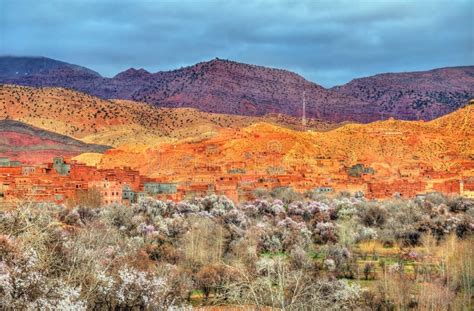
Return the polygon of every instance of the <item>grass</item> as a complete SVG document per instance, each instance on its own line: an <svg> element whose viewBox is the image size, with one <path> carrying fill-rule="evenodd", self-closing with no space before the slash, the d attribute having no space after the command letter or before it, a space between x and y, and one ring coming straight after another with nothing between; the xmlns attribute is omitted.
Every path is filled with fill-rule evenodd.
<svg viewBox="0 0 474 311"><path fill-rule="evenodd" d="M266 258L271 258L282 257L286 258L288 255L286 253L282 252L264 252L260 254L261 257Z"/></svg>
<svg viewBox="0 0 474 311"><path fill-rule="evenodd" d="M369 240L371 241L363 241L356 245L355 250L364 254L370 255L371 254L376 254L379 256L385 257L388 256L392 256L400 254L401 250L401 248L397 245L390 247L385 246L379 241L373 240Z"/></svg>

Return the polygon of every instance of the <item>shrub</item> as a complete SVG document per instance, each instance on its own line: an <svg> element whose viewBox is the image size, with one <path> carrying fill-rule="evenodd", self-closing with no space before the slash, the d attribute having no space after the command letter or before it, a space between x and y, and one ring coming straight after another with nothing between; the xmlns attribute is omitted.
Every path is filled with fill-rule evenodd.
<svg viewBox="0 0 474 311"><path fill-rule="evenodd" d="M213 196L179 203L144 200L130 208L116 205L98 209L82 207L70 209L48 203L26 203L11 211L0 213L0 302L17 309L62 309L66 304L78 309L164 309L189 303L192 290L200 289L213 300L204 303L247 303L259 308L269 307L291 309L359 309L368 306L373 308L446 307L456 309L469 304L472 295L471 274L473 217L472 208L450 203L415 202L410 200L393 200L376 203L357 198L335 198L318 201L296 201L286 204L280 200L258 200L236 206L224 197ZM375 277L375 266L370 262L358 268L357 260L369 253L386 252L391 255L397 249L372 251L357 242L375 239L394 244L397 238L404 247L423 243L423 248L398 252L396 265L380 261L383 272L380 292L364 292L334 278ZM422 281L436 293L445 293L446 304L436 297L420 295L414 281ZM405 260L415 260L419 263L413 275L404 273Z"/></svg>
<svg viewBox="0 0 474 311"><path fill-rule="evenodd" d="M457 213L461 212L465 212L470 209L474 209L474 201L472 200L460 197L455 197L457 198L452 198L447 202L447 206L449 207L450 212Z"/></svg>
<svg viewBox="0 0 474 311"><path fill-rule="evenodd" d="M286 204L303 199L303 195L299 193L294 191L292 188L288 187L279 187L281 188L276 188L270 192L270 196L274 199L278 199L282 201Z"/></svg>
<svg viewBox="0 0 474 311"><path fill-rule="evenodd" d="M420 232L413 230L408 231L402 232L396 235L396 238L402 242L405 246L415 246L419 245L421 236Z"/></svg>
<svg viewBox="0 0 474 311"><path fill-rule="evenodd" d="M132 220L133 214L132 210L126 206L114 204L115 205L110 205L106 207L102 213L102 217L104 218L106 222L113 226L122 230L131 230L133 226Z"/></svg>
<svg viewBox="0 0 474 311"><path fill-rule="evenodd" d="M290 264L280 257L261 259L257 264L257 275L252 271L241 268L235 268L236 280L229 282L226 286L228 295L226 297L228 302L240 304L249 304L254 306L258 309L264 306L269 306L273 308L293 310L305 310L310 306L316 310L321 310L354 309L357 305L361 291L359 287L355 285L351 286L342 281L331 281L324 279L313 280L310 275L302 270L292 270Z"/></svg>
<svg viewBox="0 0 474 311"><path fill-rule="evenodd" d="M373 273L374 274L375 265L371 262L367 262L369 263L365 263L363 269L363 273L366 280L368 280L370 276L371 277L373 278L374 277Z"/></svg>
<svg viewBox="0 0 474 311"><path fill-rule="evenodd" d="M386 210L382 208L375 205L370 205L362 209L360 213L361 222L366 226L371 227L381 227L385 224L387 216L387 214Z"/></svg>

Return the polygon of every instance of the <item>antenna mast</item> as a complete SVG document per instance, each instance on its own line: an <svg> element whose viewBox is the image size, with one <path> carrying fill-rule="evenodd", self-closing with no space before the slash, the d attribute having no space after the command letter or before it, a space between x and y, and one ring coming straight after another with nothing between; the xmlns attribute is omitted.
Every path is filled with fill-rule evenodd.
<svg viewBox="0 0 474 311"><path fill-rule="evenodd" d="M303 91L303 99L302 106L303 104L302 109L303 110L302 117L302 124L305 128L306 124L306 104L305 95L305 91Z"/></svg>

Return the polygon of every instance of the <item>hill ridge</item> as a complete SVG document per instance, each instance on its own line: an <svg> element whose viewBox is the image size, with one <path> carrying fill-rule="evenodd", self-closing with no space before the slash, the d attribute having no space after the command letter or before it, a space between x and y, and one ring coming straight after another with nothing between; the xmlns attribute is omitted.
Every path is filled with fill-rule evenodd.
<svg viewBox="0 0 474 311"><path fill-rule="evenodd" d="M38 72L24 76L7 75L5 58L0 58L0 83L6 83L30 86L66 87L106 99L121 99L145 102L161 107L175 108L182 107L196 108L202 111L216 113L256 116L262 116L271 113L280 113L298 117L302 117L302 97L305 90L307 103L306 112L307 116L333 122L352 121L365 123L390 117L411 120L421 119L430 120L455 110L468 100L474 97L474 66L462 66L433 69L428 71L380 74L369 77L355 79L344 85L327 89L306 79L298 74L284 69L272 68L217 58L177 69L152 73L142 69L130 68L111 78L105 78L71 66L57 66L50 70Z"/></svg>

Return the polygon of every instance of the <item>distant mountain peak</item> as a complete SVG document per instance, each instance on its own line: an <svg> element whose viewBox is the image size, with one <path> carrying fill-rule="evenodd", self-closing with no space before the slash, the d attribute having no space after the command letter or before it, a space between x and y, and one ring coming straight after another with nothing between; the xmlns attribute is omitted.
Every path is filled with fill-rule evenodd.
<svg viewBox="0 0 474 311"><path fill-rule="evenodd" d="M86 68L42 57L0 57L0 83L5 83L32 86L43 86L64 87L105 98L130 99L170 108L185 107L198 109L205 112L261 116L274 113L285 114L300 118L302 114L302 104L303 90L306 95L306 117L329 121L349 121L368 122L393 117L397 119L432 119L455 110L474 97L474 66L441 68L422 72L388 73L353 80L345 85L327 89L291 71L249 64L218 58L174 70L151 73L143 69L130 68L111 78L104 78L93 71Z"/></svg>
<svg viewBox="0 0 474 311"><path fill-rule="evenodd" d="M126 79L131 78L148 77L152 75L151 73L146 70L142 68L138 69L132 67L124 71L119 73L115 76L114 75L114 79Z"/></svg>
<svg viewBox="0 0 474 311"><path fill-rule="evenodd" d="M64 62L41 56L0 56L0 78L17 78L23 76L30 76L39 74L50 71L67 68L73 71L82 73L90 76L101 77L100 74L90 69L85 67Z"/></svg>

